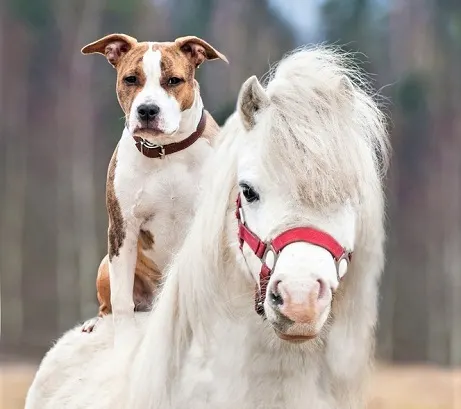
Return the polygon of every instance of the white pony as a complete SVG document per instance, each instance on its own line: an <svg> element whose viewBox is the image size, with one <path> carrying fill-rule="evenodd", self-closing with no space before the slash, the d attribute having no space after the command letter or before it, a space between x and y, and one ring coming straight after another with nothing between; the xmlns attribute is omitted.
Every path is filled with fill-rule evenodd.
<svg viewBox="0 0 461 409"><path fill-rule="evenodd" d="M254 76L242 85L236 112L224 126L215 154L209 160L198 210L182 248L175 257L153 311L139 317L141 334L133 334L133 350L126 353L129 358L114 356L111 346L113 332L111 320L104 319L95 334L81 334L78 329L66 333L45 357L29 392L26 408L55 409L99 408L162 409L283 409L320 409L359 408L363 406L365 381L372 358L379 276L383 268L384 216L383 176L387 166L388 144L383 115L365 90L363 81L339 54L326 48L300 49L281 61L264 89ZM350 80L360 80L361 88Z"/></svg>

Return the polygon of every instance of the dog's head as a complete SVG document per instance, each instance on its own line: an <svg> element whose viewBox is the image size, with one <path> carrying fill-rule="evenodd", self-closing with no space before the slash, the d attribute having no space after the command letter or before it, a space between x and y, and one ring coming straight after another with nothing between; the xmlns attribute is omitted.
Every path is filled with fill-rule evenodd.
<svg viewBox="0 0 461 409"><path fill-rule="evenodd" d="M82 53L86 54L99 53L105 55L110 64L117 69L117 94L119 102L126 116L126 126L132 133L141 134L144 138L154 137L158 135L172 135L179 129L183 112L191 108L199 91L195 76L195 70L206 60L222 59L227 62L226 57L202 39L191 36L178 38L173 42L154 43L150 42L139 42L134 38L124 34L110 34L82 48Z"/></svg>

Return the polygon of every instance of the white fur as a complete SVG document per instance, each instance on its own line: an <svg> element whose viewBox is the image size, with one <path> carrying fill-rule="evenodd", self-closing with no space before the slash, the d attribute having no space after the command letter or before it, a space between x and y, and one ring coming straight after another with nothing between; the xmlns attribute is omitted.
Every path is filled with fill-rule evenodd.
<svg viewBox="0 0 461 409"><path fill-rule="evenodd" d="M160 50L153 51L153 43L149 43L149 47L143 57L143 70L146 77L146 82L141 92L140 91L133 101L129 115L128 128L133 133L137 127L141 126L137 114L137 110L140 105L152 103L160 107L158 128L166 135L172 135L180 129L181 115L180 103L172 96L167 93L160 84L161 74L161 62L162 56Z"/></svg>
<svg viewBox="0 0 461 409"><path fill-rule="evenodd" d="M71 331L64 335L43 361L28 395L26 409L96 408L283 409L342 409L363 407L363 391L373 350L373 334L376 321L378 280L383 267L383 226L384 200L378 156L387 159L387 137L380 112L370 98L356 86L344 87L343 75L350 74L336 53L322 49L301 50L282 60L266 90L271 103L258 116L254 130L246 133L238 116L234 114L224 127L216 154L209 159L204 178L207 188L203 191L197 213L182 247L174 259L155 308L148 318L145 335L137 337L125 353L133 358L120 364L116 374L112 369L119 356L110 356L111 322L106 319L93 340ZM260 208L246 211L255 229L264 238L291 225L309 223L322 228L354 248L354 258L333 302L330 318L317 339L303 344L290 344L279 339L268 322L262 320L253 310L255 278L259 265L245 264L236 240L235 200L238 180L246 168L240 160L247 155L259 163L254 172L261 194ZM315 274L326 255L310 252L306 244L283 250L282 273L299 275L308 253L318 260L304 273ZM68 349L76 351L69 360ZM290 254L298 261L289 263Z"/></svg>

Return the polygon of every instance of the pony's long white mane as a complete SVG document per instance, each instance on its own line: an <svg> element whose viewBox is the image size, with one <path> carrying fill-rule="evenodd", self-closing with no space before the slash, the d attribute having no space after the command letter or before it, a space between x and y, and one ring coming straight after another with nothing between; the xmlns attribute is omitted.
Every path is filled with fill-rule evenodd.
<svg viewBox="0 0 461 409"><path fill-rule="evenodd" d="M383 202L382 179L387 168L389 147L383 114L367 92L364 79L348 58L331 48L302 48L286 56L270 73L266 88L271 107L258 118L266 127L266 137L261 139L261 151L267 165L265 170L282 183L298 185L299 199L317 208L351 198L361 207L355 269L350 275L362 281L360 286L351 280L346 283L343 294L338 296L337 307L332 313L337 317L355 314L371 323L363 331L352 326L337 330L331 337L342 337L340 345L332 339L326 352L333 357L339 348L354 348L352 339L362 342L366 354L370 340L369 327L373 327L375 319L375 285L383 266L382 244L384 239L382 224ZM146 335L138 348L137 355L130 378L131 390L129 408L163 408L162 403L167 402L174 378L192 337L199 342L206 339L211 328L207 327L209 313L222 304L224 288L228 278L221 276L225 266L236 262L235 242L229 242L227 232L232 223L236 190L236 166L239 150L244 148L244 127L236 112L227 121L220 134L215 153L206 165L204 180L196 215L182 248L173 260L161 293L150 318ZM342 353L333 376L342 377L349 371L360 371L359 365L353 369L346 353ZM367 301L364 288L369 292L371 301Z"/></svg>

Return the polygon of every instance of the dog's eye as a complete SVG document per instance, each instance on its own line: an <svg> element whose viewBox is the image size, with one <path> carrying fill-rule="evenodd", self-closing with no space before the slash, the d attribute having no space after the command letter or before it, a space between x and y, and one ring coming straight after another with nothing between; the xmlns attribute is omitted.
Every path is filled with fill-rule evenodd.
<svg viewBox="0 0 461 409"><path fill-rule="evenodd" d="M171 86L177 85L183 81L183 80L177 77L170 77L168 81L168 85Z"/></svg>
<svg viewBox="0 0 461 409"><path fill-rule="evenodd" d="M241 183L240 186L242 190L242 192L247 202L251 203L259 200L260 199L259 195L255 190L255 189L245 183Z"/></svg>
<svg viewBox="0 0 461 409"><path fill-rule="evenodd" d="M128 76L124 78L124 81L129 84L136 84L137 80L137 77L135 76Z"/></svg>

